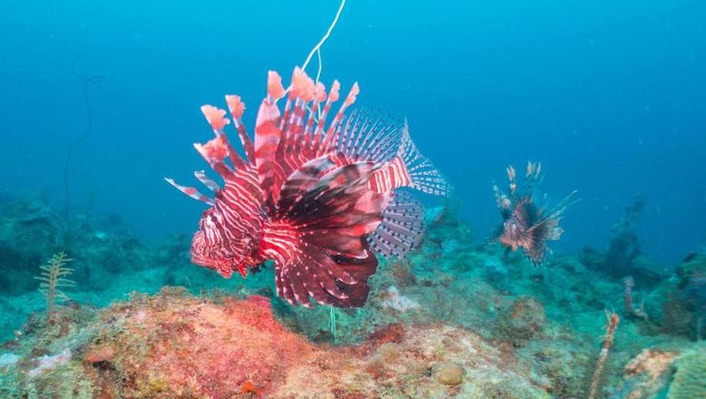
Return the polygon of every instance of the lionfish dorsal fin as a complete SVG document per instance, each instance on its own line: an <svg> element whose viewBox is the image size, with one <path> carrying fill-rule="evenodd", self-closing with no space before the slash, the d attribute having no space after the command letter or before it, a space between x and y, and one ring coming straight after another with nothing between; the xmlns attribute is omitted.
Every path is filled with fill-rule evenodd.
<svg viewBox="0 0 706 399"><path fill-rule="evenodd" d="M201 171L196 171L194 172L194 176L203 184L212 191L216 193L219 189L220 191L220 186L215 182L207 176L204 170L199 170Z"/></svg>
<svg viewBox="0 0 706 399"><path fill-rule="evenodd" d="M169 178L164 178L168 183L183 193L192 198L205 203L212 206L216 203L212 198L210 198L201 193L195 188L191 187L182 186L176 183L173 179Z"/></svg>
<svg viewBox="0 0 706 399"><path fill-rule="evenodd" d="M281 173L278 172L279 167L276 155L283 134L277 126L280 117L279 110L274 102L264 99L258 111L255 133L255 140L254 147L257 171L261 186L265 191L266 198L271 203L275 201L279 194L279 189L281 185Z"/></svg>
<svg viewBox="0 0 706 399"><path fill-rule="evenodd" d="M379 164L389 162L395 158L404 133L404 125L398 120L366 108L360 108L353 111L343 124L340 133L337 138L336 149L346 155L349 159L358 160L369 160Z"/></svg>

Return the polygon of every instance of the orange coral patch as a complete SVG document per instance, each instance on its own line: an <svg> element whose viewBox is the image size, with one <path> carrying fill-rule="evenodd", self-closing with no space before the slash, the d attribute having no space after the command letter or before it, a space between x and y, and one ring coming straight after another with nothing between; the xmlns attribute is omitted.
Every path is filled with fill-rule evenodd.
<svg viewBox="0 0 706 399"><path fill-rule="evenodd" d="M93 364L105 361L111 361L115 356L116 352L114 347L110 345L103 345L93 348L87 352L84 358L86 362Z"/></svg>
<svg viewBox="0 0 706 399"><path fill-rule="evenodd" d="M280 379L290 367L302 362L306 363L315 350L303 337L289 331L278 322L272 313L271 306L262 299L240 300L225 297L222 304L191 297L169 296L163 293L155 297L144 299L130 314L124 325L126 333L116 337L115 347L133 347L138 343L147 347L135 353L126 353L114 359L125 372L129 382L126 387L125 397L182 397L187 388L193 397L207 397L218 399L237 397L275 397L271 394L284 382ZM154 385L154 381L162 381L166 390L157 396L145 389Z"/></svg>
<svg viewBox="0 0 706 399"><path fill-rule="evenodd" d="M240 390L242 394L252 394L256 395L257 398L262 397L262 390L260 389L254 384L250 381L245 381L241 386Z"/></svg>

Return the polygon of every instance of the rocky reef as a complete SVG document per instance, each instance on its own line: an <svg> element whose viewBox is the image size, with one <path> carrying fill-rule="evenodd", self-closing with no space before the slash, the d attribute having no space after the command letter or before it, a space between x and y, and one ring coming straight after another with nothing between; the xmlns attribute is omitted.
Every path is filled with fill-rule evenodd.
<svg viewBox="0 0 706 399"><path fill-rule="evenodd" d="M0 265L5 284L1 301L4 342L0 355L0 397L15 398L475 398L585 398L594 384L599 398L706 398L702 375L706 366L704 336L706 255L690 254L671 274L649 281L636 277L628 287L621 273L598 273L590 259L606 259L607 253L550 256L542 267L536 267L519 253L507 255L498 243L474 241L469 227L444 208L427 211L428 234L423 246L406 259L383 262L371 282L371 294L366 305L360 309L295 308L275 297L271 266L245 279L226 280L188 263L188 236L174 236L156 244L146 244L116 219L86 216L68 223L39 200L10 200L2 209ZM76 287L63 289L69 300L55 306L52 317L47 317L47 299L37 291L41 266L58 250L67 251ZM606 310L615 311L620 321L611 334L611 345L605 354ZM603 373L593 373L604 356ZM52 234L28 233L35 228Z"/></svg>

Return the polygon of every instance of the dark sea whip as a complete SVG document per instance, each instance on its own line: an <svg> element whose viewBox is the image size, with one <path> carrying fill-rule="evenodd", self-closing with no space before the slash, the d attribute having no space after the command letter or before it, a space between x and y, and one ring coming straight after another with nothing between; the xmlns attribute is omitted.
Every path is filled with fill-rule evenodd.
<svg viewBox="0 0 706 399"><path fill-rule="evenodd" d="M85 107L86 125L83 134L77 138L70 144L65 161L63 175L65 198L64 217L67 221L69 217L70 201L69 168L71 159L76 147L86 141L90 136L92 129L92 124L91 105L88 96L88 88L90 84L103 82L108 77L101 75L92 75L87 77L78 73L76 69L76 65L80 57L76 57L71 66L71 74L82 82L82 94Z"/></svg>

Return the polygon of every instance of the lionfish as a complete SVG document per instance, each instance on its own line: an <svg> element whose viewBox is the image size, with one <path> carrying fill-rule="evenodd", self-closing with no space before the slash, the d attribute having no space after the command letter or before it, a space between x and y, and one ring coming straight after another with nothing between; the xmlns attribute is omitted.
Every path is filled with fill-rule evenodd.
<svg viewBox="0 0 706 399"><path fill-rule="evenodd" d="M533 193L535 186L542 178L542 170L541 163L528 162L525 176L526 180L526 185L523 192L519 192L516 177L516 172L513 166L506 168L509 181L509 194L501 193L497 186L493 187L497 205L501 213L503 223L497 234L499 242L515 252L520 247L533 264L538 265L542 263L548 250L547 241L555 241L561 237L563 230L558 224L568 206L575 202L573 198L575 191L570 194L555 207L549 210L544 207L538 207L533 200Z"/></svg>
<svg viewBox="0 0 706 399"><path fill-rule="evenodd" d="M335 80L327 94L324 85L309 78L303 70L295 67L290 86L285 90L280 75L273 71L268 72L267 95L259 106L253 143L242 121L245 106L239 95L224 96L232 119L225 117L226 111L210 105L202 105L201 109L216 136L205 144L194 144L197 151L225 182L223 188L207 177L204 171L195 171L195 177L216 194L211 198L190 187L180 186L171 179L165 179L182 192L209 205L202 215L191 245L191 256L194 263L216 271L227 279L236 271L244 277L251 271L257 271L267 260L273 260L277 294L293 305L311 306L310 298L319 303L339 307L360 307L365 303L369 292L368 280L376 271L378 260L376 255L401 257L419 245L423 236L423 207L419 201L400 189L406 187L434 195L448 195L449 185L429 160L422 155L410 138L407 123L390 123L366 111L357 111L344 118L345 111L356 101L360 86L355 82L328 126L327 121L333 105L339 98L340 83ZM232 121L243 149L242 156L232 147L224 129ZM286 102L282 111L276 103L286 96Z"/></svg>

